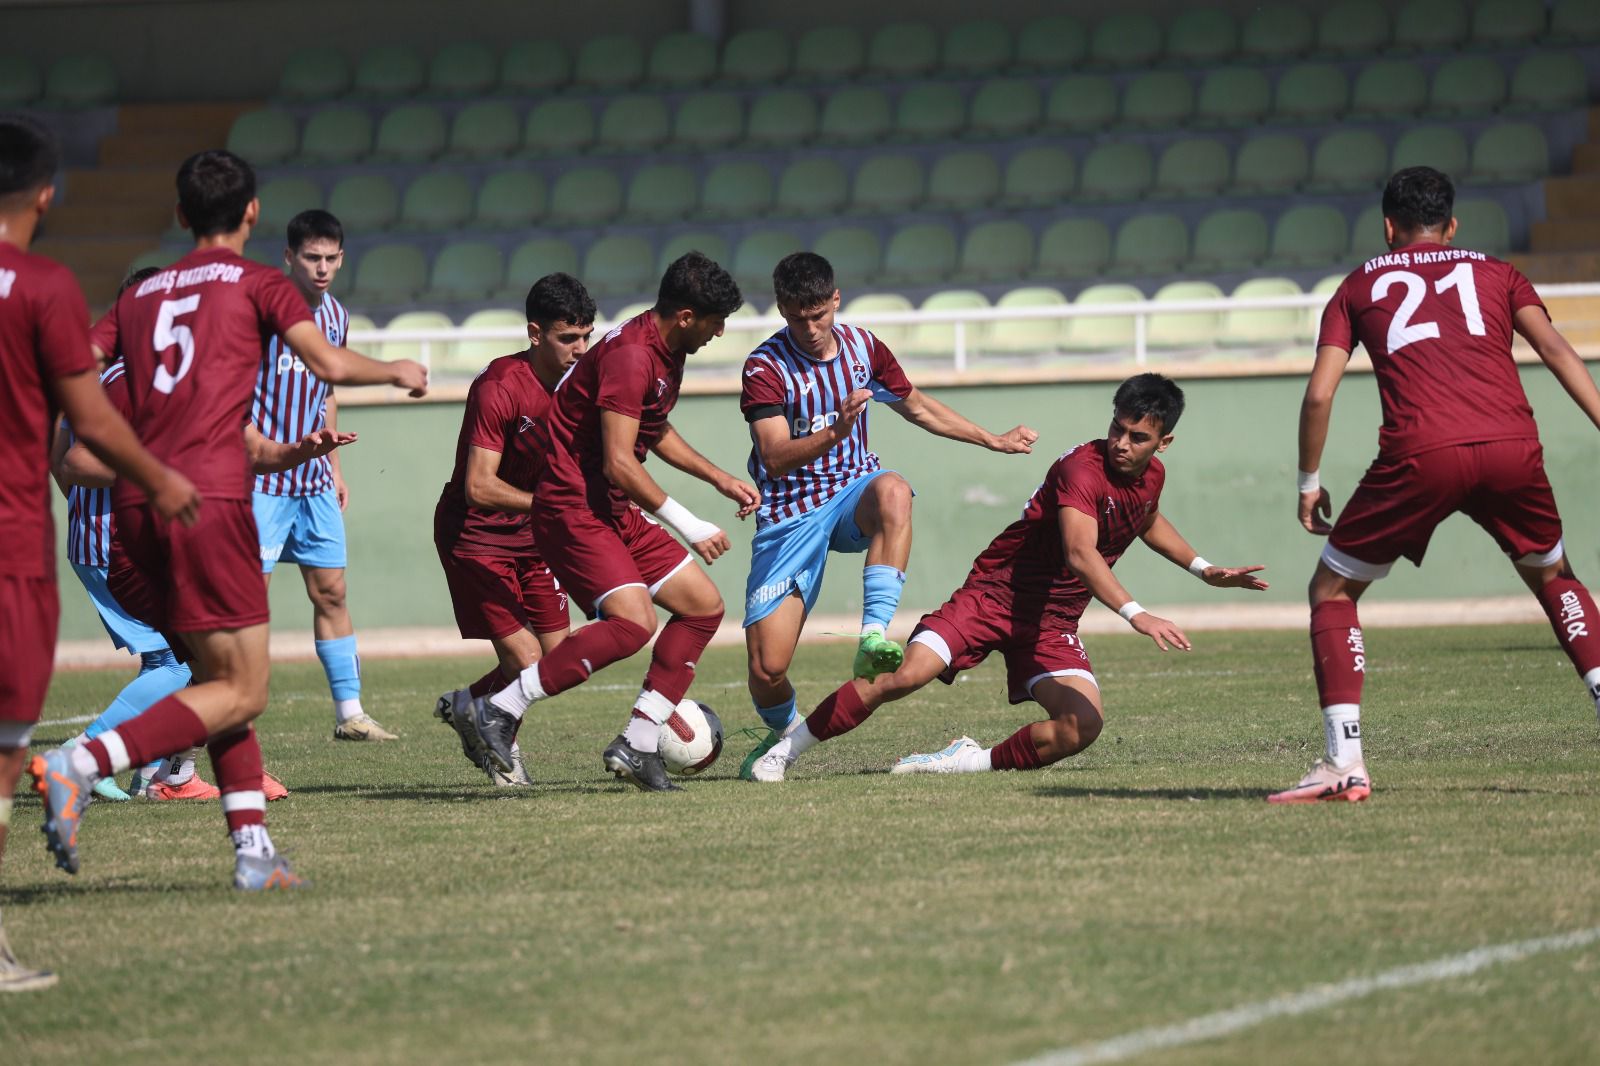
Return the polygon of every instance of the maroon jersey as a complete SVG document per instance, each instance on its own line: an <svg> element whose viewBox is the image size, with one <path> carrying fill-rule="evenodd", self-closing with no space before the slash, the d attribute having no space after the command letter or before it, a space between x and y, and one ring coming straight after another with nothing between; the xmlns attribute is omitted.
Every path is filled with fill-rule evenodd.
<svg viewBox="0 0 1600 1066"><path fill-rule="evenodd" d="M1140 477L1125 480L1107 468L1105 440L1085 442L1056 460L1018 519L1001 532L977 558L964 586L980 589L1011 608L1012 622L1073 631L1092 594L1066 564L1059 515L1064 506L1095 517L1098 529L1097 551L1112 567L1156 513L1165 476L1163 464L1154 457Z"/></svg>
<svg viewBox="0 0 1600 1066"><path fill-rule="evenodd" d="M681 386L684 358L669 351L659 332L653 313L648 311L616 327L574 364L557 386L540 436L546 460L537 488L541 507L560 509L583 507L608 518L621 518L632 504L604 475L600 412L612 411L641 421L634 454L641 462L664 433Z"/></svg>
<svg viewBox="0 0 1600 1066"><path fill-rule="evenodd" d="M130 420L142 441L155 456L190 479L203 496L221 499L250 500L253 476L242 436L265 348L270 340L312 316L304 299L280 270L249 261L224 248L195 249L162 272L127 290L93 330L93 342L103 351L124 355ZM116 507L143 501L141 491L119 480L112 495Z"/></svg>
<svg viewBox="0 0 1600 1066"><path fill-rule="evenodd" d="M0 361L7 381L0 393L0 549L0 574L53 580L55 569L55 544L48 483L50 445L58 414L49 386L53 380L96 370L89 344L87 303L69 270L49 260L0 241Z"/></svg>
<svg viewBox="0 0 1600 1066"><path fill-rule="evenodd" d="M1423 243L1375 257L1350 274L1338 288L1323 313L1317 346L1329 345L1351 352L1357 340L1365 347L1375 367L1384 419L1379 438L1380 455L1393 459L1454 444L1537 437L1537 429L1511 354L1514 314L1525 306L1544 306L1525 276L1512 265L1473 250Z"/></svg>
<svg viewBox="0 0 1600 1066"><path fill-rule="evenodd" d="M463 555L490 557L513 557L529 555L533 548L529 515L479 509L467 505L465 493L468 456L474 446L501 454L498 477L515 488L532 491L541 463L537 428L545 418L552 394L538 378L524 353L495 358L477 377L470 388L458 441L454 471L440 498L438 527L441 545Z"/></svg>

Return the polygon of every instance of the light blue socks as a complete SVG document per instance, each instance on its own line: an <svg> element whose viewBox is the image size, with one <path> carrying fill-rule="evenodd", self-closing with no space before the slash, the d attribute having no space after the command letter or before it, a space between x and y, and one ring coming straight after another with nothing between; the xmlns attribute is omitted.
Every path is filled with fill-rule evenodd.
<svg viewBox="0 0 1600 1066"><path fill-rule="evenodd" d="M900 601L906 577L904 572L892 566L879 564L865 566L863 572L863 602L862 633L875 629L881 633L886 632Z"/></svg>
<svg viewBox="0 0 1600 1066"><path fill-rule="evenodd" d="M186 664L179 663L170 648L154 652L146 652L141 655L141 670L138 676L125 686L103 713L85 729L85 737L91 739L135 717L157 702L187 686L191 679L191 670Z"/></svg>
<svg viewBox="0 0 1600 1066"><path fill-rule="evenodd" d="M337 702L359 699L361 690L360 677L360 662L356 644L356 638L353 634L349 637L315 641L315 650L325 672L333 699Z"/></svg>
<svg viewBox="0 0 1600 1066"><path fill-rule="evenodd" d="M767 726L781 735L796 716L796 696L792 692L790 697L784 702L772 707L756 707L756 712Z"/></svg>

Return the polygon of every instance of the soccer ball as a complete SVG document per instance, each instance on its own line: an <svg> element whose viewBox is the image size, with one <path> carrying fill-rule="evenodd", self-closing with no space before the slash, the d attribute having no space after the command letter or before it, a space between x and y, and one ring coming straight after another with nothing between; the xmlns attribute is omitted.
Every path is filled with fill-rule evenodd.
<svg viewBox="0 0 1600 1066"><path fill-rule="evenodd" d="M719 718L709 706L691 699L683 699L663 725L659 743L659 752L667 771L683 776L692 776L700 773L713 764L720 754L723 743L723 728Z"/></svg>

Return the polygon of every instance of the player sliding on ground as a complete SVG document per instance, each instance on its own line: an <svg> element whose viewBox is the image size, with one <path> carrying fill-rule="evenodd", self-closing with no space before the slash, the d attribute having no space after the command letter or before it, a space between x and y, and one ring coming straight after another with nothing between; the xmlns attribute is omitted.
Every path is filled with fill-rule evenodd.
<svg viewBox="0 0 1600 1066"><path fill-rule="evenodd" d="M746 593L745 629L749 666L748 687L758 715L769 728L768 736L745 758L740 775L748 779L755 761L800 720L788 672L803 625L818 596L829 552L865 553L862 625L853 667L855 677L869 680L902 665L904 649L885 635L900 599L911 548L912 489L902 476L884 468L868 447L868 403L885 402L902 418L931 433L1005 453L1029 453L1038 435L1025 425L994 435L912 386L889 348L867 330L834 322L841 298L830 263L812 252L797 252L782 259L772 273L778 308L788 324L754 351L744 364L741 406L754 444L748 468L762 495Z"/></svg>
<svg viewBox="0 0 1600 1066"><path fill-rule="evenodd" d="M1511 353L1513 330L1524 337L1587 417L1600 428L1600 395L1585 365L1555 328L1531 284L1515 267L1482 253L1452 246L1456 231L1451 180L1431 167L1412 167L1393 174L1382 196L1385 236L1391 252L1369 260L1346 278L1324 310L1314 364L1301 411L1299 435L1299 521L1311 533L1329 536L1309 586L1315 676L1325 727L1325 754L1296 786L1268 797L1274 803L1364 800L1372 791L1361 748L1360 705L1368 654L1355 603L1402 556L1420 565L1434 529L1452 513L1464 513L1490 534L1542 605L1562 646L1600 708L1600 615L1587 588L1576 579L1564 552L1561 521L1544 468L1536 424ZM1318 476L1334 395L1357 341L1367 349L1377 378L1383 414L1378 453L1332 528L1330 497Z"/></svg>
<svg viewBox="0 0 1600 1066"><path fill-rule="evenodd" d="M1149 372L1124 381L1115 393L1108 436L1082 444L1056 461L1018 519L1001 532L978 557L964 584L941 608L923 618L909 641L903 666L872 681L854 679L839 688L754 764L753 779L779 783L795 760L810 747L854 729L882 704L908 696L937 678L948 684L998 650L1005 657L1010 703L1040 703L1050 718L1024 727L989 750L964 735L940 752L903 757L890 771L939 773L1037 769L1083 751L1098 737L1104 720L1099 687L1076 629L1091 596L1114 610L1162 650L1191 648L1179 626L1144 610L1114 576L1111 568L1136 538L1213 587L1263 590L1268 585L1255 576L1262 566L1219 567L1202 560L1158 509L1165 469L1155 455L1168 447L1185 403L1181 389L1163 376Z"/></svg>

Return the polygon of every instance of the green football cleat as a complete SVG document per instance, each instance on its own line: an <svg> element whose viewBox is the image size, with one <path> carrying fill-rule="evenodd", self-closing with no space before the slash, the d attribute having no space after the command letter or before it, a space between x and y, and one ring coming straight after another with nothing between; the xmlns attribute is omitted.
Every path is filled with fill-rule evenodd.
<svg viewBox="0 0 1600 1066"><path fill-rule="evenodd" d="M781 739L781 735L778 731L769 729L766 735L746 757L741 764L739 772L739 779L747 781L754 781L753 768L756 762L770 750Z"/></svg>
<svg viewBox="0 0 1600 1066"><path fill-rule="evenodd" d="M875 631L862 635L854 661L853 677L870 681L882 674L892 672L899 668L904 658L904 647Z"/></svg>
<svg viewBox="0 0 1600 1066"><path fill-rule="evenodd" d="M95 783L92 791L97 798L114 802L128 802L131 798L130 794L122 790L112 777L104 777Z"/></svg>

